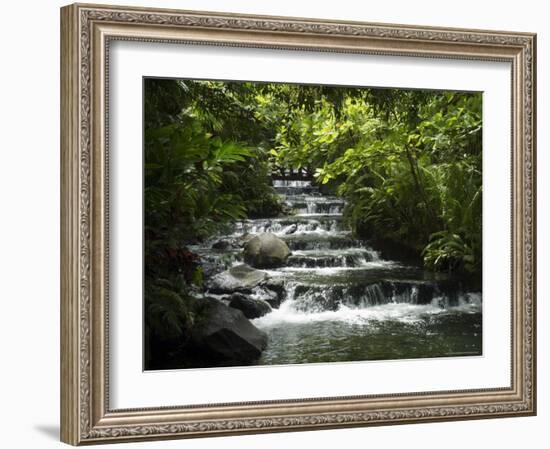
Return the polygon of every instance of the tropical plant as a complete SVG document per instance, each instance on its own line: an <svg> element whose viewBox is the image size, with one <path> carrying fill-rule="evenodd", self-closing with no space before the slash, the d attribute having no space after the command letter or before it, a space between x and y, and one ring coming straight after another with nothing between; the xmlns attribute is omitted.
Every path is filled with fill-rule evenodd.
<svg viewBox="0 0 550 449"><path fill-rule="evenodd" d="M200 314L193 297L193 290L202 288L203 278L200 257L190 250L191 245L207 240L234 222L249 217L271 217L283 213L283 208L271 185L271 177L297 171L312 178L321 187L335 192L346 199L345 219L359 238L395 245L411 253L429 270L459 271L480 276L482 251L481 232L482 195L482 121L480 93L389 89L376 89L264 83L145 79L144 153L145 294L147 335L156 342L170 340L184 341Z"/></svg>
<svg viewBox="0 0 550 449"><path fill-rule="evenodd" d="M307 166L319 184L336 185L338 193L347 199L346 217L359 237L384 239L402 245L417 253L427 268L438 270L461 270L479 273L481 257L481 94L471 93L365 89L347 93L341 102L333 103L322 95L311 106L297 105L288 111L272 106L270 101L259 102L264 114L282 115L271 153L279 165L297 168Z"/></svg>

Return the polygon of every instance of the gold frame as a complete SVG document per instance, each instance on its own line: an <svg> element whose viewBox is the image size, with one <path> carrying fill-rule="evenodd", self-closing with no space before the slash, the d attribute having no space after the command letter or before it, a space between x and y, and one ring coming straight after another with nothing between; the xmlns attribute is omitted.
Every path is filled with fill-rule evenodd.
<svg viewBox="0 0 550 449"><path fill-rule="evenodd" d="M80 444L302 430L529 415L536 414L536 335L535 296L536 276L535 117L536 35L527 33L425 27L169 10L75 4L61 8L61 440L74 445ZM108 276L107 103L108 51L111 40L202 43L226 46L326 51L425 57L507 61L512 65L512 107L511 130L512 154L512 375L510 388L336 398L310 398L291 400L132 410L110 410L108 398Z"/></svg>

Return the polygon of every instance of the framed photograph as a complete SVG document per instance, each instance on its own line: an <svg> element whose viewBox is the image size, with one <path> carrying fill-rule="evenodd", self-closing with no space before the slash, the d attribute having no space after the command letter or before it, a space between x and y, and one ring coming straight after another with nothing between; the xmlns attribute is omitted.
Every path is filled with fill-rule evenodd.
<svg viewBox="0 0 550 449"><path fill-rule="evenodd" d="M61 216L61 440L74 445L99 443L531 415L536 414L535 219L535 137L536 35L527 33L458 29L76 4L61 8Z"/></svg>

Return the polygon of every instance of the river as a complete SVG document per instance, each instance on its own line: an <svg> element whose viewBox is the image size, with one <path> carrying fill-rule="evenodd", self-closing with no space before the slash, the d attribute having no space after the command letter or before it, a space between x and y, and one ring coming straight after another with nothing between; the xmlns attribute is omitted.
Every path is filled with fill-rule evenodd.
<svg viewBox="0 0 550 449"><path fill-rule="evenodd" d="M284 288L284 302L265 316L252 320L253 324L268 334L268 345L258 363L267 365L282 364L482 355L482 309L481 292L468 290L459 279L426 271L418 267L390 260L385 260L365 242L355 239L344 224L342 215L345 204L341 198L323 194L309 181L274 180L274 187L281 198L296 214L282 218L245 220L236 224L229 238L238 239L244 235L271 232L285 241L292 252L285 266L267 271L271 279L279 279ZM222 258L228 265L242 263L239 250L219 251L204 247L197 251L203 256Z"/></svg>

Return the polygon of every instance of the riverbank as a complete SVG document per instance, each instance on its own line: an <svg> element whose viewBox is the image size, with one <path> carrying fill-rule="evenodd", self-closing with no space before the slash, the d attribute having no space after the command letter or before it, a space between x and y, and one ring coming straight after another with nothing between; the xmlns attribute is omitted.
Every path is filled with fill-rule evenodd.
<svg viewBox="0 0 550 449"><path fill-rule="evenodd" d="M257 331L247 328L246 336L241 335L238 324L227 325L223 332L233 343L236 355L223 348L226 344L217 337L206 344L191 345L176 358L186 357L185 367L306 363L481 355L481 292L473 289L462 277L422 270L421 266L385 258L365 241L356 239L345 225L343 218L344 201L336 196L322 193L311 181L274 181L274 188L291 214L283 217L250 219L237 222L230 231L190 248L203 261L205 276L203 297L239 312ZM253 236L270 237L288 248L288 255L284 250L280 260L261 265L259 261L246 259ZM239 353L251 334L255 342L245 358Z"/></svg>

